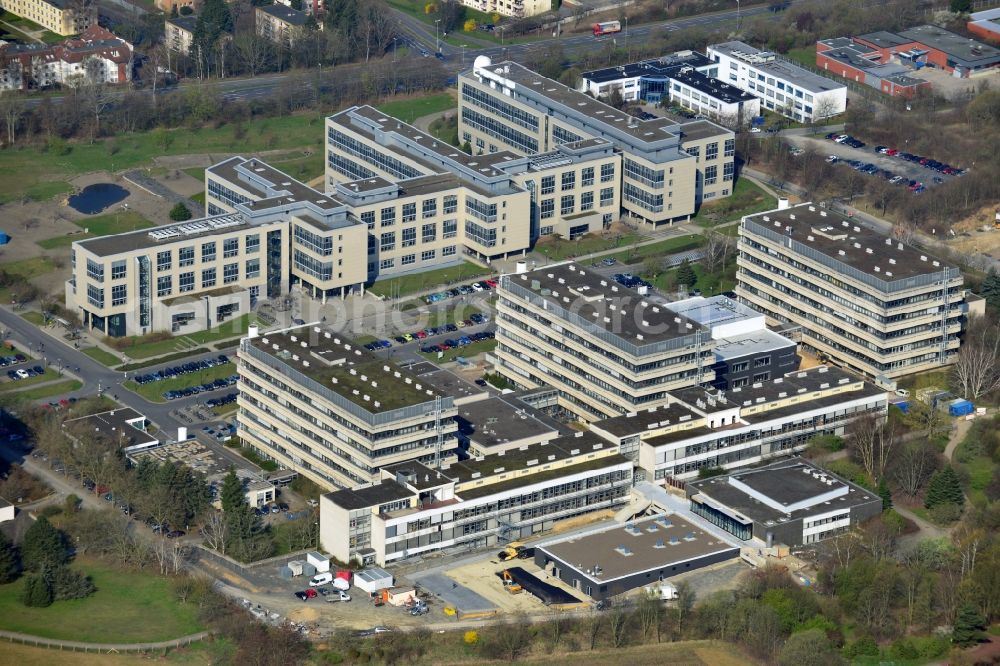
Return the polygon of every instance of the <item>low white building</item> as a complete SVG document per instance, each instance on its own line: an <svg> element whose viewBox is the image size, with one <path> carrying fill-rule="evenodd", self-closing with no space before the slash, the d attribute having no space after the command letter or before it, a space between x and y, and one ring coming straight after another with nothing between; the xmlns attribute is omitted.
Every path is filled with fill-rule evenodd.
<svg viewBox="0 0 1000 666"><path fill-rule="evenodd" d="M847 89L845 85L814 73L791 63L770 52L759 50L738 40L708 46L707 51L708 57L718 65L715 77L759 98L764 108L779 113L799 122L810 123L840 114L846 110L847 98Z"/></svg>
<svg viewBox="0 0 1000 666"><path fill-rule="evenodd" d="M0 523L14 520L16 511L14 505L2 498L0 498Z"/></svg>
<svg viewBox="0 0 1000 666"><path fill-rule="evenodd" d="M271 483L266 481L253 481L248 484L245 495L248 503L251 507L259 508L276 500L275 486Z"/></svg>

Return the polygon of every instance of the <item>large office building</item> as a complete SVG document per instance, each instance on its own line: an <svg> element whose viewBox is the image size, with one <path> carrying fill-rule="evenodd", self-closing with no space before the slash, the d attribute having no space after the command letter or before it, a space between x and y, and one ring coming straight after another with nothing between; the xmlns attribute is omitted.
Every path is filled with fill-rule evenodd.
<svg viewBox="0 0 1000 666"><path fill-rule="evenodd" d="M718 64L701 54L693 51L680 51L660 58L582 73L579 89L598 98L609 98L616 94L625 102L644 102L652 104L675 104L731 128L747 125L752 118L760 115L760 99L717 78Z"/></svg>
<svg viewBox="0 0 1000 666"><path fill-rule="evenodd" d="M382 565L413 556L426 555L442 549L488 547L524 539L551 529L556 522L586 513L617 508L627 502L632 480L632 463L618 453L616 447L590 433L578 433L437 467L415 462L384 466L374 483L336 491L320 497L320 544L338 560Z"/></svg>
<svg viewBox="0 0 1000 666"><path fill-rule="evenodd" d="M241 341L239 355L238 435L243 444L327 489L350 487L379 480L382 467L416 461L439 466L456 460L457 446L456 397L439 391L432 383L369 352L346 338L317 326L306 326L260 336L249 336Z"/></svg>
<svg viewBox="0 0 1000 666"><path fill-rule="evenodd" d="M692 512L750 545L770 547L777 544L792 546L811 544L847 531L860 523L881 513L883 509L882 498L875 493L840 478L801 459L795 458L757 468L688 483L686 489Z"/></svg>
<svg viewBox="0 0 1000 666"><path fill-rule="evenodd" d="M813 436L827 434L842 435L850 421L867 414L882 419L887 414L887 398L884 390L835 368L820 366L725 391L695 386L671 391L668 403L656 408L633 412L591 424L592 431L613 443L637 465L637 478L657 482L695 478L702 468L736 469L801 452Z"/></svg>
<svg viewBox="0 0 1000 666"><path fill-rule="evenodd" d="M965 297L959 268L908 245L860 226L858 221L806 202L796 206L744 217L740 230L736 295L740 300L766 315L770 323L797 325L801 331L801 343L839 364L885 382L904 375L948 365L955 361L965 320Z"/></svg>
<svg viewBox="0 0 1000 666"><path fill-rule="evenodd" d="M629 216L654 224L690 219L704 201L731 195L735 174L735 141L733 132L705 119L681 123L665 118L642 120L616 109L584 93L547 78L513 62L493 64L488 57L479 56L472 69L459 74L459 134L462 142L468 142L476 153L488 154L506 150L522 155L548 153L565 144L597 139L608 141L621 156L621 207ZM599 174L606 187L611 186L615 172ZM540 193L532 193L540 207L547 201Z"/></svg>
<svg viewBox="0 0 1000 666"><path fill-rule="evenodd" d="M550 386L558 391L560 406L582 420L592 421L666 403L672 389L713 381L713 340L707 327L673 311L668 303L648 297L575 263L565 263L502 277L497 292L497 371L518 387L528 389Z"/></svg>
<svg viewBox="0 0 1000 666"><path fill-rule="evenodd" d="M846 109L847 97L846 86L802 68L782 59L772 52L762 51L740 41L732 41L711 45L707 49L708 57L718 65L716 77L760 98L764 108L780 113L799 122L810 123L843 113Z"/></svg>
<svg viewBox="0 0 1000 666"><path fill-rule="evenodd" d="M27 19L58 35L67 36L81 33L89 27L98 23L98 3L87 0L80 2L71 2L67 0L0 0L0 9Z"/></svg>

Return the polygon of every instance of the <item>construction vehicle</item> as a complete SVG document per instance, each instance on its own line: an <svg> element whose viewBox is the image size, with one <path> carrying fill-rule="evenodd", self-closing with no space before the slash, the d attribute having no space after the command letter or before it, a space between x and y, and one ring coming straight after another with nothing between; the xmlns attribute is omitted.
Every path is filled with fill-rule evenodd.
<svg viewBox="0 0 1000 666"><path fill-rule="evenodd" d="M504 561L518 558L525 549L525 546L519 542L511 542L505 546L503 550L498 553L498 557L500 561Z"/></svg>
<svg viewBox="0 0 1000 666"><path fill-rule="evenodd" d="M516 582L514 580L509 571L505 569L502 573L502 579L504 587L509 594L517 594L523 592L522 586Z"/></svg>
<svg viewBox="0 0 1000 666"><path fill-rule="evenodd" d="M995 213L994 228L995 229L1000 229L1000 211L999 211Z"/></svg>
<svg viewBox="0 0 1000 666"><path fill-rule="evenodd" d="M380 590L375 592L370 593L370 600L374 606L383 606L385 603L386 590Z"/></svg>

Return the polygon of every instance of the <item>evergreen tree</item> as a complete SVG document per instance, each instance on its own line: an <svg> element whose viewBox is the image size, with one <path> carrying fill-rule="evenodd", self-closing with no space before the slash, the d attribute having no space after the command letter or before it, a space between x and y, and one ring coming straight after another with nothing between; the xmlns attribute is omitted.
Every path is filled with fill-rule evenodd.
<svg viewBox="0 0 1000 666"><path fill-rule="evenodd" d="M170 14L170 18L178 18L179 14L177 5L173 5L171 8Z"/></svg>
<svg viewBox="0 0 1000 666"><path fill-rule="evenodd" d="M54 600L61 600L85 598L95 592L95 587L89 576L65 566L50 570L46 570L43 575L51 591Z"/></svg>
<svg viewBox="0 0 1000 666"><path fill-rule="evenodd" d="M53 600L53 594L48 582L42 574L30 574L25 580L21 600L24 605L30 607L46 607L52 604Z"/></svg>
<svg viewBox="0 0 1000 666"><path fill-rule="evenodd" d="M39 571L49 568L56 568L66 563L69 558L63 534L49 523L48 519L42 516L26 531L21 549L22 561L26 569L34 571Z"/></svg>
<svg viewBox="0 0 1000 666"><path fill-rule="evenodd" d="M966 13L970 12L972 8L972 4L971 0L951 0L950 5L950 10L955 13Z"/></svg>
<svg viewBox="0 0 1000 666"><path fill-rule="evenodd" d="M20 565L17 551L13 545L1 531L0 534L0 584L10 583L17 578L20 570Z"/></svg>
<svg viewBox="0 0 1000 666"><path fill-rule="evenodd" d="M953 643L962 647L967 647L978 643L984 636L983 632L986 624L985 620L973 605L966 603L960 607L954 624L952 639Z"/></svg>
<svg viewBox="0 0 1000 666"><path fill-rule="evenodd" d="M981 291L984 298L991 307L1000 308L1000 275L995 268L991 267L987 275L982 284Z"/></svg>
<svg viewBox="0 0 1000 666"><path fill-rule="evenodd" d="M697 275L691 266L688 260L684 259L676 274L677 284L684 285L688 288L692 288L697 281Z"/></svg>
<svg viewBox="0 0 1000 666"><path fill-rule="evenodd" d="M182 203L178 203L170 210L169 215L170 219L177 222L184 221L191 219L192 215L191 211Z"/></svg>
<svg viewBox="0 0 1000 666"><path fill-rule="evenodd" d="M223 510L227 514L235 511L246 505L245 495L242 483L235 473L234 469L230 467L229 472L223 480L222 487L220 493L220 498Z"/></svg>
<svg viewBox="0 0 1000 666"><path fill-rule="evenodd" d="M953 504L959 507L964 506L964 497L960 481L953 467L947 465L937 472L931 477L925 499L925 507L929 509L945 504Z"/></svg>
<svg viewBox="0 0 1000 666"><path fill-rule="evenodd" d="M885 511L889 510L893 505L891 492L884 478L879 481L877 491L882 500L882 510Z"/></svg>

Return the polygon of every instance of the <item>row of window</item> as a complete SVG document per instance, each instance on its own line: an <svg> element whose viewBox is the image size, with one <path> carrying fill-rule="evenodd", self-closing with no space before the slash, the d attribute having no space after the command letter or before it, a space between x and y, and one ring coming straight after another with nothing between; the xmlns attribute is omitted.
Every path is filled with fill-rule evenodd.
<svg viewBox="0 0 1000 666"><path fill-rule="evenodd" d="M395 268L395 258L386 258L379 261L379 269L384 270ZM420 260L425 262L436 260L436 250L426 250L420 253ZM415 264L416 260L416 254L408 254L400 257L400 264L404 266ZM447 246L441 249L441 257L455 256L457 252L456 246ZM369 264L369 272L374 272L374 264Z"/></svg>

